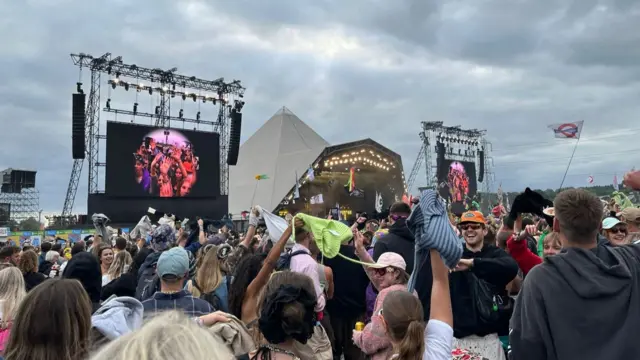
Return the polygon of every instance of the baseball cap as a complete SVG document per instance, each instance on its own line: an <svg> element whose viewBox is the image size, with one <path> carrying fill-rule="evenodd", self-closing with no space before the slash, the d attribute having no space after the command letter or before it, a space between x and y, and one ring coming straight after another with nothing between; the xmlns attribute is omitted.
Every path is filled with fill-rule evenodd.
<svg viewBox="0 0 640 360"><path fill-rule="evenodd" d="M606 217L602 222L602 228L606 230L612 229L615 226L621 223L625 223L613 217Z"/></svg>
<svg viewBox="0 0 640 360"><path fill-rule="evenodd" d="M640 208L628 207L623 210L616 215L620 217L624 218L624 221L636 224L640 224Z"/></svg>
<svg viewBox="0 0 640 360"><path fill-rule="evenodd" d="M156 268L157 272L160 277L171 275L181 278L185 276L189 271L189 257L186 251L180 247L175 247L162 253L158 260Z"/></svg>
<svg viewBox="0 0 640 360"><path fill-rule="evenodd" d="M476 223L485 224L486 222L485 218L481 212L477 211L470 211L462 214L459 221L460 224L465 223Z"/></svg>
<svg viewBox="0 0 640 360"><path fill-rule="evenodd" d="M393 252L386 252L381 254L376 263L367 265L373 268L383 268L392 267L400 269L406 272L406 263L402 256L397 253Z"/></svg>

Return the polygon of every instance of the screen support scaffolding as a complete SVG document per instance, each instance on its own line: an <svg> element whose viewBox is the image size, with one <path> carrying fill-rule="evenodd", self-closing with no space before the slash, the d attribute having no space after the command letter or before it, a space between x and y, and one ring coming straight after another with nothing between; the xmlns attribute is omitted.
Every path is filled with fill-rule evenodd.
<svg viewBox="0 0 640 360"><path fill-rule="evenodd" d="M120 56L114 58L109 52L97 57L83 53L71 54L72 62L80 68L80 77L78 87L81 88L82 72L83 68L89 68L91 75L91 86L87 103L85 124L86 158L89 167L88 182L89 194L102 193L99 189L98 167L105 165L98 162L99 154L99 140L107 138L99 132L100 118L100 100L101 74L106 74L115 77L116 85L122 79L128 78L138 81L146 81L159 86L153 89L160 91L161 97L159 109L149 117L156 118L155 125L159 127L170 128L172 120L190 122L194 119L177 118L171 115L170 100L178 94L185 94L175 90L176 86L186 89L210 92L216 95L214 103L219 106L218 117L215 122L196 120L203 124L207 123L214 126L214 132L220 133L220 191L222 195L228 195L228 174L227 156L229 136L229 114L232 107L232 97L243 98L245 89L238 80L226 83L223 77L215 80L206 80L191 76L176 74L177 68L167 70L147 68L132 64L125 64ZM72 213L78 186L85 159L76 159L74 161L62 211L61 219L72 219ZM114 80L109 80L112 85ZM112 109L114 111L124 111Z"/></svg>

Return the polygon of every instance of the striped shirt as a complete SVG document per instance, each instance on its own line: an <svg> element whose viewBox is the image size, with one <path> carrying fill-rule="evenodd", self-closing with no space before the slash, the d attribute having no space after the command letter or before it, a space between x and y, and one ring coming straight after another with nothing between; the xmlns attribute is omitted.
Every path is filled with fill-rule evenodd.
<svg viewBox="0 0 640 360"><path fill-rule="evenodd" d="M154 315L158 312L174 310L181 310L186 316L195 317L208 314L214 312L214 310L210 304L204 300L195 298L186 290L181 291L176 293L168 294L157 292L150 298L142 302L145 318Z"/></svg>

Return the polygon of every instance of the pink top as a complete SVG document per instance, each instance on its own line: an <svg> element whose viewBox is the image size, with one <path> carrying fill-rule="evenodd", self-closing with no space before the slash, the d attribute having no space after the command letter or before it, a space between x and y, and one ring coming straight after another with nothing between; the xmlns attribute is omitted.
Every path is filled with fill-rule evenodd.
<svg viewBox="0 0 640 360"><path fill-rule="evenodd" d="M308 276L312 279L317 297L317 301L315 309L316 312L322 312L325 306L326 301L320 283L318 272L318 266L316 261L309 255L302 254L291 257L290 270L295 272L304 274ZM310 254L310 251L305 247L299 244L295 244L290 251L293 253L297 251L302 250Z"/></svg>
<svg viewBox="0 0 640 360"><path fill-rule="evenodd" d="M379 313L382 308L383 301L386 295L394 291L407 291L407 285L396 284L382 290L378 294L375 304L371 322L367 324L362 332L354 332L353 337L354 342L365 354L370 355L372 360L388 360L393 354L393 349L391 341L387 336L382 317ZM418 296L414 290L414 296Z"/></svg>

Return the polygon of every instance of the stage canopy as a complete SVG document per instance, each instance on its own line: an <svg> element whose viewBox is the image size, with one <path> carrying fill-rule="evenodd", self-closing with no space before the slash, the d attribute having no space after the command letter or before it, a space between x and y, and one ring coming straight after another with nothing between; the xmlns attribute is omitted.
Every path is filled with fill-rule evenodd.
<svg viewBox="0 0 640 360"><path fill-rule="evenodd" d="M240 213L250 208L253 195L255 190L255 199L253 203L262 206L270 211L275 209L289 192L299 177L303 176L310 166L330 144L325 140L287 108L283 107L275 114L246 141L241 145L237 165L230 167L229 190L229 211L235 219L240 218ZM266 175L268 179L259 181L255 179L256 175Z"/></svg>

